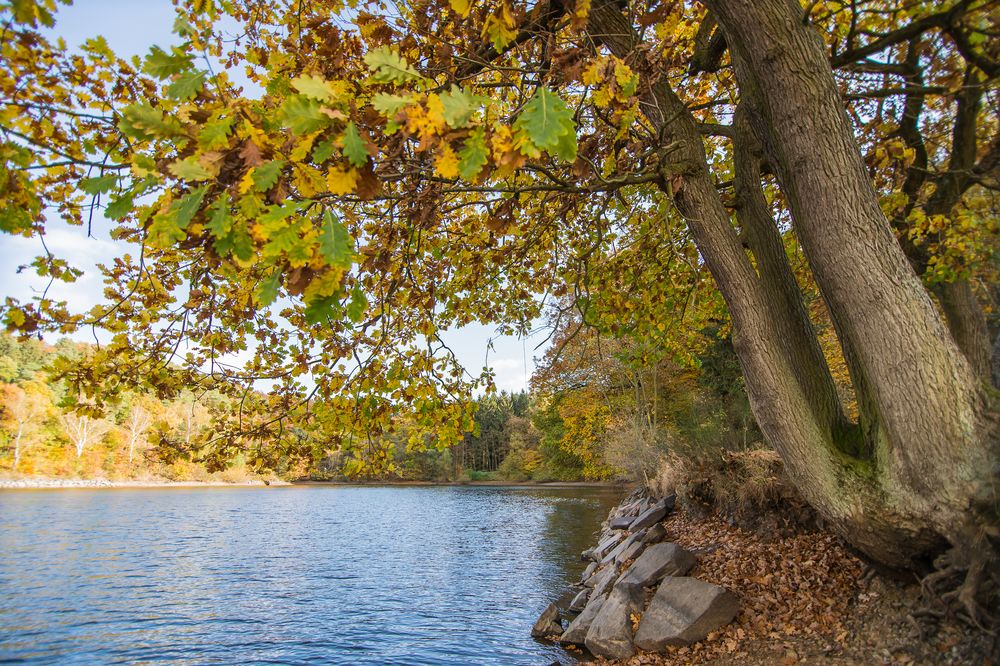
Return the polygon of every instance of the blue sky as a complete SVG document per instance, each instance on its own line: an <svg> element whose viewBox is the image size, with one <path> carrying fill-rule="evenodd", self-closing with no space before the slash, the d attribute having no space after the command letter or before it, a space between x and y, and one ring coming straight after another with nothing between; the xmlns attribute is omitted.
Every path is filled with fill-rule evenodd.
<svg viewBox="0 0 1000 666"><path fill-rule="evenodd" d="M174 19L174 10L169 0L76 0L73 6L60 8L54 34L63 37L71 48L96 35L104 36L114 51L122 56L143 55L153 43L164 46L177 41L171 30ZM125 251L125 247L108 237L109 224L102 219L94 221L91 238L86 237L86 230L50 219L45 241L51 251L84 271L83 277L72 285L56 284L48 295L59 300L67 300L74 310L86 310L101 301L102 283L96 264L108 262ZM508 390L519 390L526 387L529 374L533 368L534 347L544 339L545 333L539 333L526 340L496 336L493 327L471 325L442 335L464 365L475 374L487 363L495 371L497 388ZM46 281L30 272L16 273L17 266L28 262L42 251L39 239L4 236L0 249L0 296L12 296L25 300L45 287ZM92 339L89 331L82 331L73 337L84 340ZM493 350L488 349L491 338Z"/></svg>

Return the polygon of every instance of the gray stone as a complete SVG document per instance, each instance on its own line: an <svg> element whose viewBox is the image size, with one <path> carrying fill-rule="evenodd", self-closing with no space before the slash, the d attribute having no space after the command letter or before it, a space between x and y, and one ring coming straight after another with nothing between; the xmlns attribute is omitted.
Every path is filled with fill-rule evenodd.
<svg viewBox="0 0 1000 666"><path fill-rule="evenodd" d="M635 653L631 619L632 614L641 611L643 595L641 588L630 585L617 584L601 607L591 624L586 637L585 644L589 651L597 656L615 659L627 659Z"/></svg>
<svg viewBox="0 0 1000 666"><path fill-rule="evenodd" d="M599 543L591 552L591 559L598 561L602 559L607 552L615 548L620 542L626 538L626 534L622 532L615 532L615 533L599 542Z"/></svg>
<svg viewBox="0 0 1000 666"><path fill-rule="evenodd" d="M630 516L621 516L611 520L610 525L611 529L620 530L624 530L628 528L631 524L633 522L634 518Z"/></svg>
<svg viewBox="0 0 1000 666"><path fill-rule="evenodd" d="M598 562L591 562L584 571L581 577L581 582L586 582L593 574L596 570L598 566Z"/></svg>
<svg viewBox="0 0 1000 666"><path fill-rule="evenodd" d="M640 553L645 546L643 539L635 539L629 546L616 557L615 562L617 565L633 559Z"/></svg>
<svg viewBox="0 0 1000 666"><path fill-rule="evenodd" d="M731 622L739 612L739 603L735 595L724 588L689 577L668 577L663 582L644 613L634 639L635 646L648 651L660 651L667 645L684 646L702 640L710 633Z"/></svg>
<svg viewBox="0 0 1000 666"><path fill-rule="evenodd" d="M558 639L560 643L570 643L580 645L585 644L586 638L591 625L593 621L599 612L605 600L605 597L592 595L584 610L569 624L566 630Z"/></svg>
<svg viewBox="0 0 1000 666"><path fill-rule="evenodd" d="M666 500L661 500L640 514L631 524L629 528L632 532L651 526L660 521L665 517L670 509Z"/></svg>
<svg viewBox="0 0 1000 666"><path fill-rule="evenodd" d="M557 605L554 603L550 603L538 618L531 631L532 636L538 638L549 636L559 636L563 631Z"/></svg>
<svg viewBox="0 0 1000 666"><path fill-rule="evenodd" d="M649 546L636 560L619 581L643 587L651 585L655 583L665 576L684 576L696 564L696 558L691 552L673 543L657 543Z"/></svg>
<svg viewBox="0 0 1000 666"><path fill-rule="evenodd" d="M602 564L617 560L618 557L634 543L639 540L644 536L644 531L632 533L614 548L606 553L601 560Z"/></svg>
<svg viewBox="0 0 1000 666"><path fill-rule="evenodd" d="M648 529L642 540L646 543L659 543L666 537L667 531L665 527L661 523L657 523Z"/></svg>
<svg viewBox="0 0 1000 666"><path fill-rule="evenodd" d="M604 596L614 583L618 576L618 572L617 567L612 563L608 563L587 582L593 581L593 585L587 587L593 587L594 591L591 597Z"/></svg>
<svg viewBox="0 0 1000 666"><path fill-rule="evenodd" d="M585 588L576 595L569 605L568 610L572 612L580 612L585 609L590 595L590 589Z"/></svg>

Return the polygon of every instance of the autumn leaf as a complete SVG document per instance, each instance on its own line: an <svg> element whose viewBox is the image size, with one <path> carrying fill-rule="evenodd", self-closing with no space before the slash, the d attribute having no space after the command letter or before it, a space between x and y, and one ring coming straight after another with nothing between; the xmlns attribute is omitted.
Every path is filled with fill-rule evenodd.
<svg viewBox="0 0 1000 666"><path fill-rule="evenodd" d="M459 174L463 179L471 180L477 176L488 160L488 150L484 136L484 131L480 128L472 133L466 140L459 154L459 161L458 168Z"/></svg>
<svg viewBox="0 0 1000 666"><path fill-rule="evenodd" d="M449 0L450 7L463 18L468 17L472 6L471 0Z"/></svg>
<svg viewBox="0 0 1000 666"><path fill-rule="evenodd" d="M303 75L293 78L290 82L291 86L304 95L310 98L321 101L330 101L334 96L334 90L329 82L320 77L312 75Z"/></svg>
<svg viewBox="0 0 1000 666"><path fill-rule="evenodd" d="M339 195L349 194L354 191L358 180L358 173L354 168L346 169L338 166L329 168L326 178L326 182L332 194Z"/></svg>
<svg viewBox="0 0 1000 666"><path fill-rule="evenodd" d="M325 127L330 124L331 118L323 113L318 102L305 95L294 95L287 98L281 108L282 118L288 128L294 133L300 136L309 134Z"/></svg>
<svg viewBox="0 0 1000 666"><path fill-rule="evenodd" d="M320 253L329 265L345 269L350 267L353 257L353 242L346 228L331 211L325 210L323 217L320 241Z"/></svg>
<svg viewBox="0 0 1000 666"><path fill-rule="evenodd" d="M105 193L114 188L118 180L118 176L114 174L109 174L101 176L89 178L81 180L78 187L87 194L94 195Z"/></svg>
<svg viewBox="0 0 1000 666"><path fill-rule="evenodd" d="M368 52L364 57L364 61L373 73L373 80L379 83L390 83L398 85L413 82L423 81L424 77L414 69L395 51L388 47L379 47Z"/></svg>
<svg viewBox="0 0 1000 666"><path fill-rule="evenodd" d="M572 112L561 98L547 88L541 87L527 104L515 123L519 137L526 137L536 147L567 160L575 158L576 146L575 128ZM566 137L571 134L572 139Z"/></svg>
<svg viewBox="0 0 1000 666"><path fill-rule="evenodd" d="M168 166L168 171L176 177L186 181L200 181L208 179L216 175L200 163L197 156L192 156L181 160L175 161Z"/></svg>
<svg viewBox="0 0 1000 666"><path fill-rule="evenodd" d="M190 71L178 75L167 89L166 94L171 99L184 101L195 97L204 85L205 81L206 73L202 71Z"/></svg>
<svg viewBox="0 0 1000 666"><path fill-rule="evenodd" d="M143 71L161 80L189 69L193 63L193 56L180 46L171 47L170 54L158 46L153 46L144 60Z"/></svg>
<svg viewBox="0 0 1000 666"><path fill-rule="evenodd" d="M345 128L345 132L341 139L344 155L353 166L358 167L365 165L368 161L369 155L367 143L361 136L354 122L349 122Z"/></svg>
<svg viewBox="0 0 1000 666"><path fill-rule="evenodd" d="M285 163L283 160L273 160L255 168L252 173L252 179L255 191L266 191L273 187L277 182L278 178Z"/></svg>
<svg viewBox="0 0 1000 666"><path fill-rule="evenodd" d="M458 177L459 173L459 165L458 158L452 148L448 144L443 144L439 150L435 162L435 170L442 178L451 179Z"/></svg>
<svg viewBox="0 0 1000 666"><path fill-rule="evenodd" d="M449 126L453 128L461 128L466 126L472 117L488 99L475 95L470 95L457 86L453 85L450 91L439 95L443 108L442 115Z"/></svg>

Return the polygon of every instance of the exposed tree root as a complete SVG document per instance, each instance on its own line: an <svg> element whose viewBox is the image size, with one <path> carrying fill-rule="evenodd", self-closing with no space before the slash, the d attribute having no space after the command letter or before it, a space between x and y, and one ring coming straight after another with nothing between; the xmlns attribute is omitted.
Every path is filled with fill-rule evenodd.
<svg viewBox="0 0 1000 666"><path fill-rule="evenodd" d="M984 535L980 534L965 544L953 548L939 557L935 562L936 570L924 577L921 581L925 607L914 613L914 617L941 618L947 616L958 618L992 636L996 636L1000 625L1000 615L994 609L1000 608L1000 575L997 570L998 559L996 550Z"/></svg>

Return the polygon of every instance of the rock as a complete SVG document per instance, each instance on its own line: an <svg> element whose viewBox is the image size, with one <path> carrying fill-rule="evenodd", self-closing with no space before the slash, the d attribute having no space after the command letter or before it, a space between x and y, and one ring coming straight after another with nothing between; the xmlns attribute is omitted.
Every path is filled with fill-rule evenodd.
<svg viewBox="0 0 1000 666"><path fill-rule="evenodd" d="M585 588L578 593L573 599L569 605L568 610L574 612L580 612L585 609L590 595L590 590Z"/></svg>
<svg viewBox="0 0 1000 666"><path fill-rule="evenodd" d="M632 522L633 522L634 518L630 516L621 516L611 520L610 525L611 529L619 530L623 530L628 529Z"/></svg>
<svg viewBox="0 0 1000 666"><path fill-rule="evenodd" d="M646 543L659 543L666 537L667 531L665 527L661 523L657 523L648 529L642 540Z"/></svg>
<svg viewBox="0 0 1000 666"><path fill-rule="evenodd" d="M598 562L591 562L584 571L581 577L581 582L585 583L593 574L596 570L598 566Z"/></svg>
<svg viewBox="0 0 1000 666"><path fill-rule="evenodd" d="M631 619L631 614L641 611L643 596L642 589L636 586L618 583L613 589L592 622L586 636L585 645L596 656L614 659L627 659L635 653Z"/></svg>
<svg viewBox="0 0 1000 666"><path fill-rule="evenodd" d="M569 625L564 633L558 639L560 643L570 643L584 646L591 624L599 612L605 601L605 597L592 594L590 600L582 612Z"/></svg>
<svg viewBox="0 0 1000 666"><path fill-rule="evenodd" d="M624 582L642 587L646 587L655 583L665 576L683 576L696 564L696 558L691 552L673 543L657 543L649 546L636 560L620 580Z"/></svg>
<svg viewBox="0 0 1000 666"><path fill-rule="evenodd" d="M591 597L604 596L613 584L618 575L617 567L613 563L609 563L602 569L588 580L587 586L592 587L594 591Z"/></svg>
<svg viewBox="0 0 1000 666"><path fill-rule="evenodd" d="M643 530L632 534L626 538L614 548L606 553L601 560L602 565L608 562L614 561L635 542L643 537L645 533Z"/></svg>
<svg viewBox="0 0 1000 666"><path fill-rule="evenodd" d="M683 646L704 639L707 635L732 621L740 610L736 596L724 588L689 577L668 577L662 583L644 613L634 639L634 644L643 650L658 651L668 645Z"/></svg>
<svg viewBox="0 0 1000 666"><path fill-rule="evenodd" d="M620 564L633 559L640 553L645 546L643 539L638 539L634 541L623 551L615 558L615 563Z"/></svg>
<svg viewBox="0 0 1000 666"><path fill-rule="evenodd" d="M550 603L538 618L531 631L532 636L538 638L549 636L557 636L563 633L563 629L559 615L559 611L555 603Z"/></svg>
<svg viewBox="0 0 1000 666"><path fill-rule="evenodd" d="M664 499L649 508L635 519L631 524L629 528L632 532L649 527L662 520L672 508L672 504L668 503L667 499Z"/></svg>
<svg viewBox="0 0 1000 666"><path fill-rule="evenodd" d="M622 532L615 532L612 536L601 541L592 551L591 559L598 561L602 560L608 552L612 550L628 537Z"/></svg>

